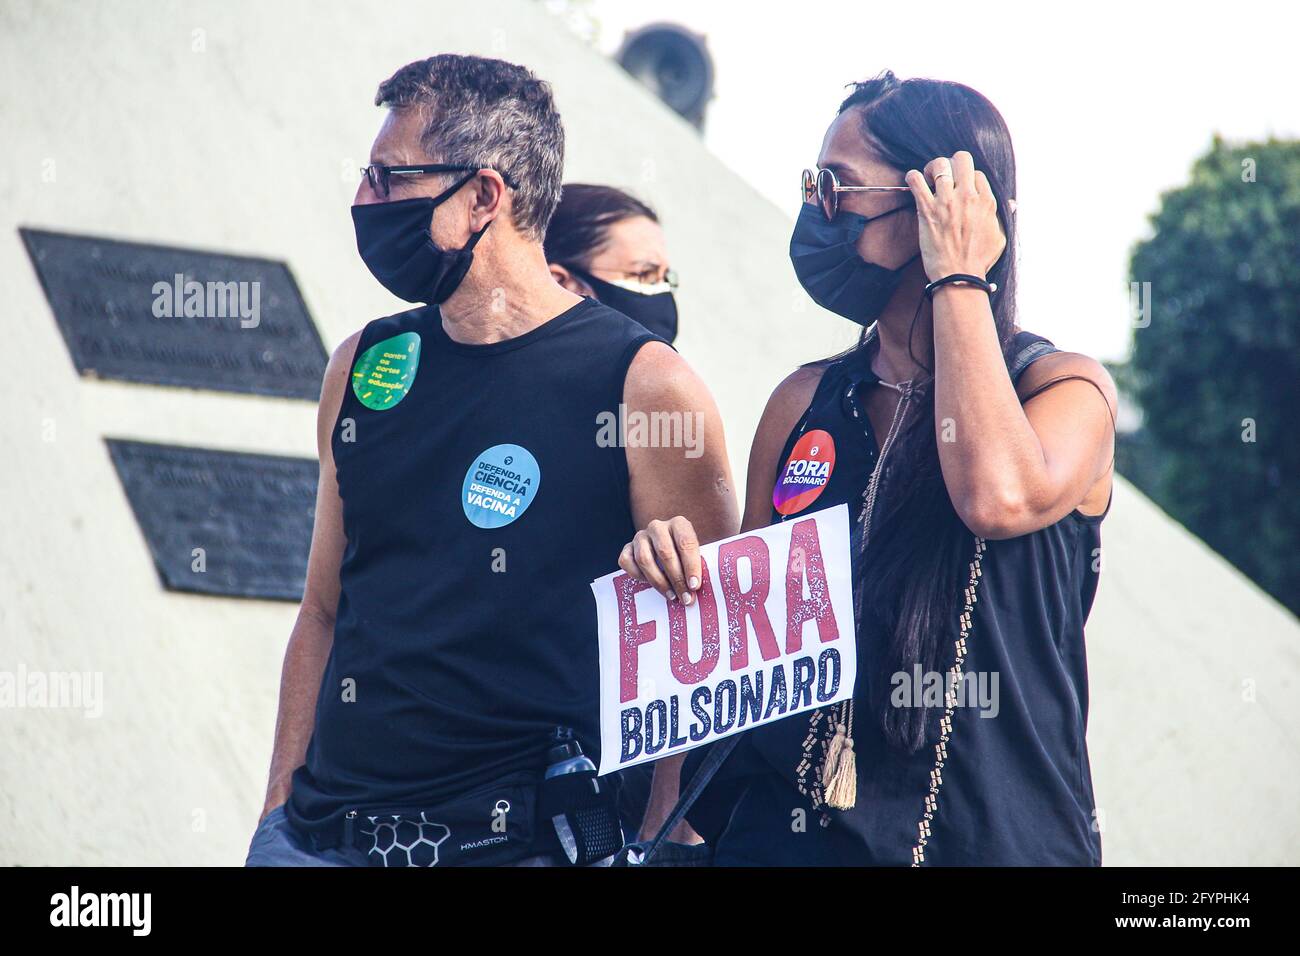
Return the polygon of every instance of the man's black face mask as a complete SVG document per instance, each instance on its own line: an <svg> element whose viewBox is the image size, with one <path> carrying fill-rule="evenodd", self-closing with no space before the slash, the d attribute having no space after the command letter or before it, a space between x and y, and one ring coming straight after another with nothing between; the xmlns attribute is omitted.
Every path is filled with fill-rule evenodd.
<svg viewBox="0 0 1300 956"><path fill-rule="evenodd" d="M474 247L487 229L487 225L472 236L466 246L458 250L440 250L431 239L430 227L433 211L473 178L477 173L472 173L436 196L353 206L351 210L360 256L376 279L393 294L409 302L439 305L453 294L472 265Z"/></svg>

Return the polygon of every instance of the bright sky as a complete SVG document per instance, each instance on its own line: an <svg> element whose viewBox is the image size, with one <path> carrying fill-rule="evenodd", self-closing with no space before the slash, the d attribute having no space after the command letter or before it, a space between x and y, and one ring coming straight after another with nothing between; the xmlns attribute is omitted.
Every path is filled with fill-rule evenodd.
<svg viewBox="0 0 1300 956"><path fill-rule="evenodd" d="M716 66L716 97L709 108L705 139L710 148L759 191L796 214L800 169L812 164L845 84L888 68L903 76L927 76L964 82L987 95L1008 121L1017 151L1021 240L1020 316L1024 327L1048 335L1063 347L1108 359L1124 357L1131 337L1126 263L1134 241L1145 235L1160 192L1184 183L1193 158L1206 149L1215 131L1232 140L1300 136L1300 73L1295 38L1300 22L1300 6L1294 3L1098 2L1080 4L922 1L914 4L722 2L718 0L654 0L650 5L616 0L580 0L572 5L596 22L598 48L612 54L626 31L653 21L673 21L705 35Z"/></svg>

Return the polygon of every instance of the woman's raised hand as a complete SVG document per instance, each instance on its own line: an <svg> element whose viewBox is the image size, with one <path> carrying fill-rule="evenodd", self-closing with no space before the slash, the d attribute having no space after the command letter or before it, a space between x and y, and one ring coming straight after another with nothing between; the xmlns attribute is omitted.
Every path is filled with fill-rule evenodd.
<svg viewBox="0 0 1300 956"><path fill-rule="evenodd" d="M904 177L913 194L918 214L920 246L925 273L930 281L958 273L970 274L985 277L1005 249L1006 240L997 217L997 203L985 173L975 169L971 153L959 150L951 157L938 157L930 161L922 173L912 169Z"/></svg>

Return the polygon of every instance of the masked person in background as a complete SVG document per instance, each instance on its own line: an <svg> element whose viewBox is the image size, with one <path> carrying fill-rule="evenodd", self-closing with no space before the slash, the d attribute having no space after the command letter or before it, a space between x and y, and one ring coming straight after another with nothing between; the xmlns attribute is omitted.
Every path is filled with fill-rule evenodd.
<svg viewBox="0 0 1300 956"><path fill-rule="evenodd" d="M678 277L669 267L664 234L654 210L625 191L606 186L575 183L564 185L561 199L546 234L544 249L553 277L565 288L577 294L591 296L632 319L671 344L678 333L678 316L674 294Z"/></svg>
<svg viewBox="0 0 1300 956"><path fill-rule="evenodd" d="M1019 329L1016 313L1015 162L1008 130L992 103L966 85L885 75L854 87L825 135L817 169L807 171L789 254L798 279L816 303L866 327L858 345L840 356L800 368L778 386L767 404L751 451L744 528L754 528L847 502L852 519L859 672L852 701L748 731L689 821L714 845L717 864L798 865L1098 865L1101 853L1085 737L1088 695L1083 628L1098 584L1101 524L1112 496L1115 387L1100 364ZM638 533L619 559L625 570L663 589L701 572L686 520L675 520ZM810 458L824 466L828 479L818 486L797 482ZM699 760L693 753L681 775L686 780Z"/></svg>
<svg viewBox="0 0 1300 956"><path fill-rule="evenodd" d="M304 600L285 655L270 777L262 819L250 846L248 865L538 865L587 860L593 843L560 826L569 805L546 806L553 780L593 778L585 758L599 760L597 631L590 581L607 572L634 528L686 506L705 534L725 536L739 523L720 420L706 387L672 348L623 315L554 283L541 241L559 199L565 135L548 86L522 67L479 57L443 55L406 65L380 86L375 103L389 107L351 207L360 256L377 280L398 297L422 306L368 323L336 349L325 374L318 420L320 479ZM705 436L696 458L672 447L630 447L598 439L598 417L622 404L645 414L697 415Z"/></svg>

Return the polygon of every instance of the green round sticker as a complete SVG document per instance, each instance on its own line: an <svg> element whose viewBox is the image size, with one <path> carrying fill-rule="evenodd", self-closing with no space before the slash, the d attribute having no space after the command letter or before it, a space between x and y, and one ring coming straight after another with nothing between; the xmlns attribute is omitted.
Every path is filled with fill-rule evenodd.
<svg viewBox="0 0 1300 956"><path fill-rule="evenodd" d="M359 401L371 410L383 410L394 407L406 396L414 382L418 368L421 338L417 332L406 332L379 342L365 351L355 362L352 371L352 388Z"/></svg>

